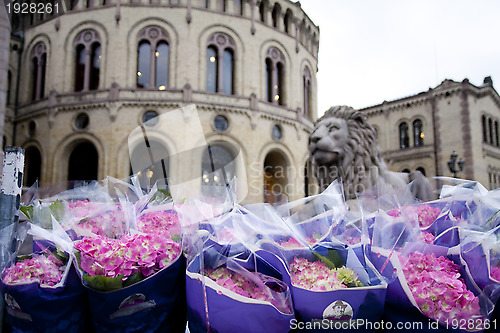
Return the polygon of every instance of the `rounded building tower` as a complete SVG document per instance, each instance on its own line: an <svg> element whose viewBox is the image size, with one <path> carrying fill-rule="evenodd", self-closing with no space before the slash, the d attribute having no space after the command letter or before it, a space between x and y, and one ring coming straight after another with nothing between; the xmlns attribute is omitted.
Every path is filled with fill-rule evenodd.
<svg viewBox="0 0 500 333"><path fill-rule="evenodd" d="M7 144L14 144L26 149L25 185L31 185L37 177L42 183L99 179L109 176L123 179L131 174L130 158L141 158L146 152L129 140L129 136L135 128L156 117L192 104L196 106L209 149L192 154L190 165L176 165L173 160L162 161L162 168L170 175L186 170L204 177L202 183L216 184L218 179L206 179L205 167L242 155L234 173L244 172L250 189L244 203L276 200L265 194L265 189L286 194L292 200L308 194L308 138L317 115L316 97L317 89L316 82L319 30L300 7L300 3L287 0L67 0L45 2L52 5L52 13L25 15L13 21L13 29L18 31L11 39L8 99L5 132ZM170 156L176 154L188 134L173 130L155 130L154 121L142 126L148 128L148 145ZM142 175L153 181L159 177L153 166L143 169Z"/></svg>

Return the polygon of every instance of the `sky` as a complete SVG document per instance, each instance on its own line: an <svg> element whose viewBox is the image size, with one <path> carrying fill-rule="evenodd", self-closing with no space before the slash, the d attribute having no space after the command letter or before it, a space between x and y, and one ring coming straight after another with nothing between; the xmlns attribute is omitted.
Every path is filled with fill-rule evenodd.
<svg viewBox="0 0 500 333"><path fill-rule="evenodd" d="M318 116L322 115L331 105L347 105L358 109L417 94L439 85L445 78L461 82L467 77L473 85L482 85L485 76L491 76L496 90L500 92L500 0L301 0L301 4L304 11L320 29L320 41L317 79L318 89Z"/></svg>

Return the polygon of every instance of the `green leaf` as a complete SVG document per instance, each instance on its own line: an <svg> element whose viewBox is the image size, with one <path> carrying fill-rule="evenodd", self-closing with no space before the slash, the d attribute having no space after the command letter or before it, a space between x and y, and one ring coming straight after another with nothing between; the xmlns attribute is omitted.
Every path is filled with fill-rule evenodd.
<svg viewBox="0 0 500 333"><path fill-rule="evenodd" d="M171 199L171 194L166 190L158 189L156 193L151 197L150 202L163 202Z"/></svg>
<svg viewBox="0 0 500 333"><path fill-rule="evenodd" d="M326 257L321 255L313 250L313 254L320 260L328 267L332 269L335 269L343 266L344 264L343 260L337 252L336 250L332 249L328 249L328 253Z"/></svg>
<svg viewBox="0 0 500 333"><path fill-rule="evenodd" d="M171 238L173 241L178 243L180 240L180 235L178 234L171 234Z"/></svg>
<svg viewBox="0 0 500 333"><path fill-rule="evenodd" d="M19 262L30 259L33 257L30 255L24 255L16 257L16 262Z"/></svg>
<svg viewBox="0 0 500 333"><path fill-rule="evenodd" d="M60 250L60 249L56 249L58 250L52 252L53 255L65 265L68 262L69 258L68 254L65 252Z"/></svg>
<svg viewBox="0 0 500 333"><path fill-rule="evenodd" d="M92 276L86 273L83 277L83 279L87 284L91 288L100 291L106 292L111 291L118 290L123 288L123 284L122 277L123 279L123 274L113 277L108 277L96 275Z"/></svg>
<svg viewBox="0 0 500 333"><path fill-rule="evenodd" d="M65 209L64 205L62 201L56 200L55 202L51 204L49 208L51 212L52 215L59 221L63 218L65 210Z"/></svg>
<svg viewBox="0 0 500 333"><path fill-rule="evenodd" d="M21 206L20 209L23 214L30 220L32 221L33 217L33 213L34 209L32 205L28 205L30 206Z"/></svg>
<svg viewBox="0 0 500 333"><path fill-rule="evenodd" d="M137 272L127 278L123 283L123 288L124 288L139 282L143 280L144 278L145 277L141 273L137 271Z"/></svg>
<svg viewBox="0 0 500 333"><path fill-rule="evenodd" d="M79 268L81 269L81 253L79 251L75 251L75 253L74 254Z"/></svg>

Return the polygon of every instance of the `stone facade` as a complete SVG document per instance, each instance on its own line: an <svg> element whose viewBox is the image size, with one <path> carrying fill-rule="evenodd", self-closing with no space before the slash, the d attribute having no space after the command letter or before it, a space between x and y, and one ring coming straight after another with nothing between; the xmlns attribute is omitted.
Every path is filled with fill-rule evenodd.
<svg viewBox="0 0 500 333"><path fill-rule="evenodd" d="M500 186L500 152L498 124L500 120L500 97L494 88L491 78L486 77L482 86L472 85L467 78L461 82L446 80L436 87L415 95L362 109L378 133L378 139L389 168L394 171L412 171L418 169L425 172L427 177L443 176L452 177L453 175L448 166L451 153L456 152L458 156L457 160L464 159L464 170L457 173L457 177L478 181L490 190ZM433 185L439 189L441 184L436 180Z"/></svg>
<svg viewBox="0 0 500 333"><path fill-rule="evenodd" d="M84 163L96 164L97 180L109 176L124 178L130 175L128 135L141 124L146 113L153 110L160 117L172 110L192 104L196 105L208 144L222 146L232 154L241 152L246 177L250 187L246 202L258 202L264 199L262 189L270 185L264 176L264 169L271 170L271 184L282 184L283 192L295 200L305 195L304 167L308 158L308 137L317 114L316 96L317 92L316 82L319 30L297 3L286 0L261 1L139 0L132 1L116 0L72 1L75 7L59 15L24 16L24 37L11 39L9 104L6 111L13 115L6 118L5 133L7 144L16 144L26 149L27 166L25 179L32 181L38 172L41 183L63 182L73 178L72 165L80 160L71 157L75 150L91 153ZM168 69L164 72L166 84L151 88L137 87L143 64L138 64L140 45L147 39L150 47L160 38L168 44ZM230 92L221 89L227 74L226 60L220 61L216 74L219 85L216 92L208 92L212 58L208 56L210 41L221 49L230 42L232 58ZM166 133L157 132L157 139L170 155L174 153L186 134L173 131ZM224 116L229 127L222 131L214 127L215 116ZM192 158L191 172L199 173L203 157L199 154ZM150 49L153 61L149 63L153 77L162 67L155 66L155 51ZM166 165L169 173L179 172L184 166ZM283 167L284 174L276 174L277 166ZM17 102L15 88L19 76L19 86ZM281 59L273 65L266 59L272 59ZM217 56L226 57L225 49ZM267 90L272 84L276 90Z"/></svg>

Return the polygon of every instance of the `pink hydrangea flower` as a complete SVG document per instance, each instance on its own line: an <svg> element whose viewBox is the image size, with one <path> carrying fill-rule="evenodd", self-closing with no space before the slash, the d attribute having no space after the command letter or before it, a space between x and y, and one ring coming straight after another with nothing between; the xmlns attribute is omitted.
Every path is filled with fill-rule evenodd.
<svg viewBox="0 0 500 333"><path fill-rule="evenodd" d="M64 268L63 263L52 254L48 256L38 254L34 254L31 258L16 262L15 264L5 269L3 279L4 284L27 284L35 282L39 283L41 287L53 286L60 282L62 278Z"/></svg>
<svg viewBox="0 0 500 333"><path fill-rule="evenodd" d="M313 291L330 291L348 287L349 286L363 286L363 284L357 279L358 277L352 269L344 267L333 269L328 268L322 261L316 261L312 262L304 258L298 258L296 256L290 264L291 281L294 286Z"/></svg>
<svg viewBox="0 0 500 333"><path fill-rule="evenodd" d="M251 280L240 274L225 267L220 267L216 269L207 269L204 274L222 287L223 287L242 296L263 301L269 302L279 310L284 313L292 313L292 308L290 303L283 293L271 291L271 289L267 287L263 288ZM257 278L265 280L273 279L258 273L252 273L257 275Z"/></svg>
<svg viewBox="0 0 500 333"><path fill-rule="evenodd" d="M424 242L428 244L434 244L435 238L435 237L432 233L428 232L423 232L422 235Z"/></svg>
<svg viewBox="0 0 500 333"><path fill-rule="evenodd" d="M178 215L172 211L162 211L152 211L146 212L138 217L137 224L138 230L142 232L148 234L161 232L162 233L166 232L172 234L180 234L180 223Z"/></svg>
<svg viewBox="0 0 500 333"><path fill-rule="evenodd" d="M181 251L179 244L167 238L161 233L155 234L147 234L125 235L118 239L112 239L100 236L94 237L86 237L75 243L75 249L80 252L81 262L81 269L91 276L98 275L110 277L114 277L123 274L123 281L135 273L139 272L146 277L169 265L180 255Z"/></svg>
<svg viewBox="0 0 500 333"><path fill-rule="evenodd" d="M403 272L413 296L423 314L432 319L444 323L451 323L452 320L465 318L466 319L476 319L481 318L479 300L472 292L467 289L465 282L461 277L459 270L459 266L443 256L437 257L434 253L424 254L418 252L414 252L408 256L403 268Z"/></svg>
<svg viewBox="0 0 500 333"><path fill-rule="evenodd" d="M495 279L495 280L500 282L500 267L496 267L492 268L492 269L490 274L491 278Z"/></svg>
<svg viewBox="0 0 500 333"><path fill-rule="evenodd" d="M298 240L293 237L290 237L289 240L283 242L279 242L278 244L286 248L296 248L303 247L305 246L298 241ZM312 238L310 237L306 237L306 241L309 245L313 245L317 243L318 239L322 237L316 233Z"/></svg>
<svg viewBox="0 0 500 333"><path fill-rule="evenodd" d="M303 245L296 239L294 237L290 237L287 241L279 242L280 245L286 248L294 248L303 247Z"/></svg>
<svg viewBox="0 0 500 333"><path fill-rule="evenodd" d="M409 206L401 207L401 209L394 209L388 212L388 215L395 217L400 217L402 212L406 212L408 214L416 213L418 217L419 224L421 228L425 228L429 226L434 222L435 222L441 212L440 208L433 207L430 205L425 204L417 206Z"/></svg>
<svg viewBox="0 0 500 333"><path fill-rule="evenodd" d="M97 203L86 200L80 200L68 203L69 210L69 214L73 217L81 220L77 223L78 227L91 232L94 234L112 238L119 237L125 233L127 229L125 225L125 216L119 205Z"/></svg>

